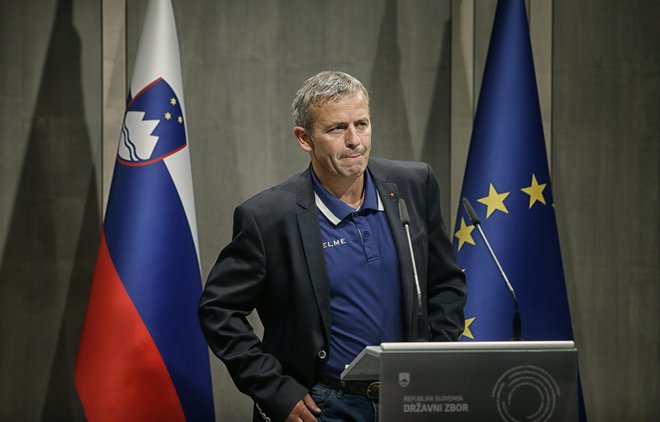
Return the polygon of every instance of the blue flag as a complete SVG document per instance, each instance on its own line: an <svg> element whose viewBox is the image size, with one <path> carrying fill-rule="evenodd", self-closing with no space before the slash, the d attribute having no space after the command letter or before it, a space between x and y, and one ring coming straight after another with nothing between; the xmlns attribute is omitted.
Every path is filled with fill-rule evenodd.
<svg viewBox="0 0 660 422"><path fill-rule="evenodd" d="M552 194L527 18L524 0L499 0L496 11L467 162L461 197L466 198L472 203L481 222L481 226L498 258L518 298L522 323L522 339L527 340L573 340L572 330ZM459 206L454 237L459 265L466 270L468 297L465 310L465 330L461 340L500 341L512 339L514 306L512 297L484 242L475 231L465 210ZM581 385L578 374L579 421L587 421Z"/></svg>
<svg viewBox="0 0 660 422"><path fill-rule="evenodd" d="M569 340L573 339L547 159L524 0L500 0L497 7L463 183L462 196L470 201L479 217L484 231L518 297L522 322L522 336L524 340ZM468 283L468 298L465 311L467 327L461 340L494 341L511 340L514 305L511 295L483 241L470 222L465 210L459 207L454 238L459 264L465 270Z"/></svg>

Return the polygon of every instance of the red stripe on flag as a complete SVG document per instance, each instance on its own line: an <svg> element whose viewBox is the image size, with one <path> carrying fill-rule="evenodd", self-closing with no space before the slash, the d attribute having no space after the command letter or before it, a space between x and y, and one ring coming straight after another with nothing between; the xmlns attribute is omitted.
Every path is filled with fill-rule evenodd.
<svg viewBox="0 0 660 422"><path fill-rule="evenodd" d="M91 421L144 421L151 420L184 421L185 417L176 391L160 353L124 287L117 273L108 251L104 235L102 235L76 365L75 381L87 418Z"/></svg>

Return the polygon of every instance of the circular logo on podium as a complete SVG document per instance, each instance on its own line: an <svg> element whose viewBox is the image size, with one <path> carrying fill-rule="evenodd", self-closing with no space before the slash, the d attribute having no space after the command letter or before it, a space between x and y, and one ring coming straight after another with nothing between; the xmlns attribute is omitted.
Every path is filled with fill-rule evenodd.
<svg viewBox="0 0 660 422"><path fill-rule="evenodd" d="M548 421L555 411L557 397L561 394L558 385L554 378L546 371L539 367L530 365L523 365L514 367L506 371L497 381L492 391L492 397L496 400L498 412L503 420L509 422L527 421L534 422Z"/></svg>

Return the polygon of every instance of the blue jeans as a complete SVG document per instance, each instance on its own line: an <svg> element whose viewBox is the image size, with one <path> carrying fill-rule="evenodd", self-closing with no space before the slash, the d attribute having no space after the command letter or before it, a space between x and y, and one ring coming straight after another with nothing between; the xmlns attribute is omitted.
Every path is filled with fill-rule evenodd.
<svg viewBox="0 0 660 422"><path fill-rule="evenodd" d="M346 393L339 390L335 390L322 384L316 384L311 391L311 396L322 412L317 418L318 422L378 422L378 402L371 400L364 396Z"/></svg>

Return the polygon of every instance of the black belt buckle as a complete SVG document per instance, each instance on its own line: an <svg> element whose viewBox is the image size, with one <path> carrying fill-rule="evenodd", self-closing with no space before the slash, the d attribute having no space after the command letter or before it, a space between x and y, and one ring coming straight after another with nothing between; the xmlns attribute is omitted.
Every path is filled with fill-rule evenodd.
<svg viewBox="0 0 660 422"><path fill-rule="evenodd" d="M380 381L376 381L371 383L367 386L366 393L367 398L371 400L379 400Z"/></svg>

